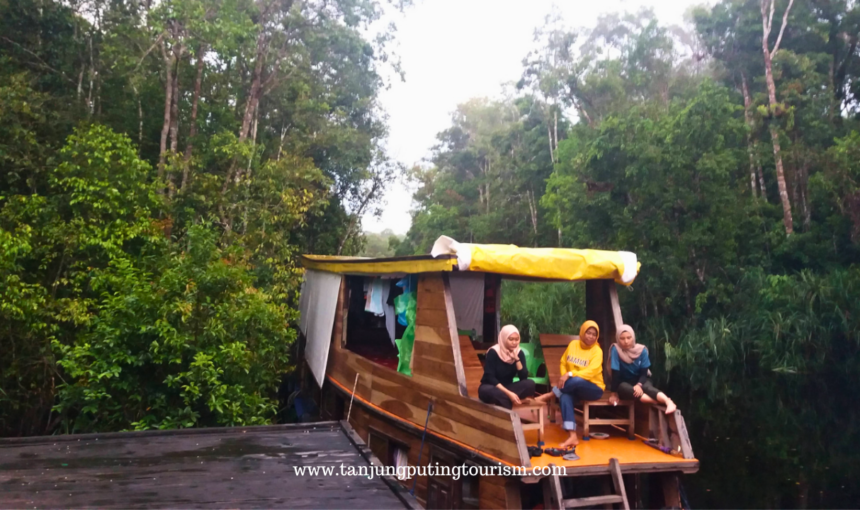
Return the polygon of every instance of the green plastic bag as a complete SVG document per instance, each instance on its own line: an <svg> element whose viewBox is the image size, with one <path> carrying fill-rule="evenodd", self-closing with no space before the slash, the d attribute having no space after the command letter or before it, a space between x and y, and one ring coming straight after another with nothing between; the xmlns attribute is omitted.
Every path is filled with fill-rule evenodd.
<svg viewBox="0 0 860 510"><path fill-rule="evenodd" d="M398 315L405 312L407 324L408 324L401 339L394 340L397 347L399 354L398 372L402 373L411 377L412 373L409 367L414 345L415 333L415 324L417 304L415 293L405 293L395 298L395 310Z"/></svg>

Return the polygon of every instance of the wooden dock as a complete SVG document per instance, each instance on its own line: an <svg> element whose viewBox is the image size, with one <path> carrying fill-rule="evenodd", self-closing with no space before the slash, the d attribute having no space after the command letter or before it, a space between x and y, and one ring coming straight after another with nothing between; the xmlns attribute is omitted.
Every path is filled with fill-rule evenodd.
<svg viewBox="0 0 860 510"><path fill-rule="evenodd" d="M54 436L0 440L0 490L3 508L200 508L240 508L257 507L280 508L416 508L415 500L394 480L356 476L297 475L294 468L303 466L332 467L338 472L341 466L369 466L370 462L379 463L352 430L337 421L311 424Z"/></svg>

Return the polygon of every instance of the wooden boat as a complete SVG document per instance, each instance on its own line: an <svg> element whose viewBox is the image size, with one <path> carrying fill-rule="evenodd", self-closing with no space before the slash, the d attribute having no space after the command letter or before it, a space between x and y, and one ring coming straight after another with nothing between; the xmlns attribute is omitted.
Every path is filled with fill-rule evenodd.
<svg viewBox="0 0 860 510"><path fill-rule="evenodd" d="M458 331L456 306L458 282L467 275L480 280L484 293L484 338L494 339L497 329L500 280L573 281L586 287L586 317L601 325L600 343L606 358L622 319L615 283L629 284L640 267L628 254L593 250L533 249L486 245L453 245L434 255L374 259L306 255L301 259L307 275L302 297L302 336L307 384L314 386L324 419L346 419L382 463L392 466L436 466L438 472L401 481L426 508L565 508L606 504L681 507L680 477L698 470L680 410L666 419L661 411L637 403L634 440L629 439L627 429L602 427L610 439L582 441L575 451L581 458L569 461L545 454L531 458L526 447L538 444L538 427L526 425L534 415L479 402L476 387L482 373L479 345ZM415 284L414 342L408 370L397 371L397 353L372 317L367 322L363 284L375 277L404 278ZM449 476L439 466L466 466L499 469L489 476ZM555 446L567 437L560 424L544 421L544 447ZM556 372L558 359L546 356L550 372ZM641 441L653 438L670 455ZM619 411L610 407L596 411Z"/></svg>

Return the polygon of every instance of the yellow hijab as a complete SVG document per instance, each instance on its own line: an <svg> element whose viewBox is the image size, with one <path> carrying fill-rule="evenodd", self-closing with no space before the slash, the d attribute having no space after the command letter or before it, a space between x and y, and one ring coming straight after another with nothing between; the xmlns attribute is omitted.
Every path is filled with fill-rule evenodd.
<svg viewBox="0 0 860 510"><path fill-rule="evenodd" d="M600 330L598 325L595 321L591 320L586 320L580 328L579 336L581 344L583 349L589 349L591 346L586 346L583 342L584 337L586 332L589 328L594 328L597 332L598 342L599 340ZM593 345L597 345L597 340Z"/></svg>

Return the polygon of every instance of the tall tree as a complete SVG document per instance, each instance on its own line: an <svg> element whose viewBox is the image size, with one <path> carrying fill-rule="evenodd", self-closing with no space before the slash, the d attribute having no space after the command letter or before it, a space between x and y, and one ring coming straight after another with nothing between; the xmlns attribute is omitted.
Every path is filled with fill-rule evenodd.
<svg viewBox="0 0 860 510"><path fill-rule="evenodd" d="M775 118L781 115L783 109L781 104L777 102L776 93L776 88L773 75L772 61L778 52L794 0L790 0L783 14L781 26L776 40L771 49L769 39L771 32L776 0L761 0L762 34L762 49L764 60L765 76L771 116ZM783 222L786 235L791 235L793 231L792 207L788 193L780 145L779 134L775 120L772 120L769 127L772 141L775 167L780 199L783 210Z"/></svg>

